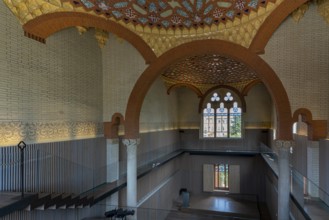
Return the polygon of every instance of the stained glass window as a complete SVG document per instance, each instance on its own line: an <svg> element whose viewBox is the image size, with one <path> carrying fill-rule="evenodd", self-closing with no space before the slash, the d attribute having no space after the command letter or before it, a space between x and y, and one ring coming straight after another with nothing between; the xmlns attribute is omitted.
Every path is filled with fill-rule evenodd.
<svg viewBox="0 0 329 220"><path fill-rule="evenodd" d="M215 164L214 167L214 189L217 190L229 190L229 165L227 164Z"/></svg>
<svg viewBox="0 0 329 220"><path fill-rule="evenodd" d="M231 107L230 110L230 137L234 137L238 138L241 137L241 108L238 107L238 103L234 101L232 109Z"/></svg>
<svg viewBox="0 0 329 220"><path fill-rule="evenodd" d="M214 133L215 129L214 130L215 122L215 118L214 109L212 108L210 103L207 103L207 108L204 109L203 114L203 136L206 137L215 137Z"/></svg>
<svg viewBox="0 0 329 220"><path fill-rule="evenodd" d="M239 105L238 101L236 101L231 92L227 92L220 93L214 92L208 101L209 101L206 106L203 110L203 121L202 119L203 137L206 138L242 138L242 125L242 111Z"/></svg>
<svg viewBox="0 0 329 220"><path fill-rule="evenodd" d="M228 122L227 124L228 116L228 112L227 108L224 108L224 104L222 101L219 108L217 108L216 113L216 136L219 137L228 137Z"/></svg>

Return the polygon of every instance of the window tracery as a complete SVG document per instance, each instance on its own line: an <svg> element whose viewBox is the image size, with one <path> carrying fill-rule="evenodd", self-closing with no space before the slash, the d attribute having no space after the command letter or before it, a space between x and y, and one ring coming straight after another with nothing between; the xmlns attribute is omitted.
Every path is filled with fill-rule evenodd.
<svg viewBox="0 0 329 220"><path fill-rule="evenodd" d="M203 110L202 125L202 137L207 138L242 138L242 110L240 106L240 100L229 91L225 90L225 91L214 92L210 98L206 100L206 104Z"/></svg>

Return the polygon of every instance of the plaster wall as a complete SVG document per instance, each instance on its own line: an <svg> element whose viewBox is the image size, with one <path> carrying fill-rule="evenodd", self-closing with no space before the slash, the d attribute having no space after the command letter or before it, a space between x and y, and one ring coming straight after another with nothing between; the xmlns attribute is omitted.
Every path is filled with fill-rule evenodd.
<svg viewBox="0 0 329 220"><path fill-rule="evenodd" d="M167 89L164 84L159 76L153 83L144 100L140 115L140 133L159 131L177 129L179 121L178 115L180 110L179 107L179 101L177 95L175 91L167 95Z"/></svg>
<svg viewBox="0 0 329 220"><path fill-rule="evenodd" d="M245 98L246 102L246 113L243 114L244 126L247 128L271 128L272 118L272 100L266 88L263 84L257 84L250 90L248 94ZM201 117L199 113L199 104L200 100L193 91L186 88L177 89L178 96L179 110L179 127L182 129L198 129L200 126L200 121Z"/></svg>
<svg viewBox="0 0 329 220"><path fill-rule="evenodd" d="M223 163L231 165L240 165L240 194L250 194L259 195L261 201L265 199L264 194L265 189L264 186L264 174L262 169L263 165L262 160L256 156L220 156L222 155L214 156L206 156L192 155L188 157L187 163L184 168L184 172L187 173L183 183L185 184L187 189L193 194L199 194L203 193L203 164L210 164Z"/></svg>

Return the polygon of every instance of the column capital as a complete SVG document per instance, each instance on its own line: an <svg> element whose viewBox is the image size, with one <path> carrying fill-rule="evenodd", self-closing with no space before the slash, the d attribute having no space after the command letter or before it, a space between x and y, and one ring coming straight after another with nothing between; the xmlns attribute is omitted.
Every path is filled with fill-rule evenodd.
<svg viewBox="0 0 329 220"><path fill-rule="evenodd" d="M289 150L291 146L292 148L294 145L294 141L292 140L275 140L275 146L279 149L285 150Z"/></svg>
<svg viewBox="0 0 329 220"><path fill-rule="evenodd" d="M132 146L136 146L140 144L140 140L139 138L137 139L123 139L122 141L124 145L128 147Z"/></svg>
<svg viewBox="0 0 329 220"><path fill-rule="evenodd" d="M112 138L110 139L106 139L107 143L112 144L119 144L119 138Z"/></svg>

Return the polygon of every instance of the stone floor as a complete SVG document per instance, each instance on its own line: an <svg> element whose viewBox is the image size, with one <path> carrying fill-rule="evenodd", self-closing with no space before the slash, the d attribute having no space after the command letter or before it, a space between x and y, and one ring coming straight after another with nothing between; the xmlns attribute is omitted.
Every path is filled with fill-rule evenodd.
<svg viewBox="0 0 329 220"><path fill-rule="evenodd" d="M189 207L185 208L180 208L180 212L173 212L168 216L167 220L186 219L201 220L224 219L222 220L231 219L261 219L260 215L260 211L257 203L257 199L253 196L249 198L245 197L233 196L219 196L199 195L191 196L190 201Z"/></svg>

